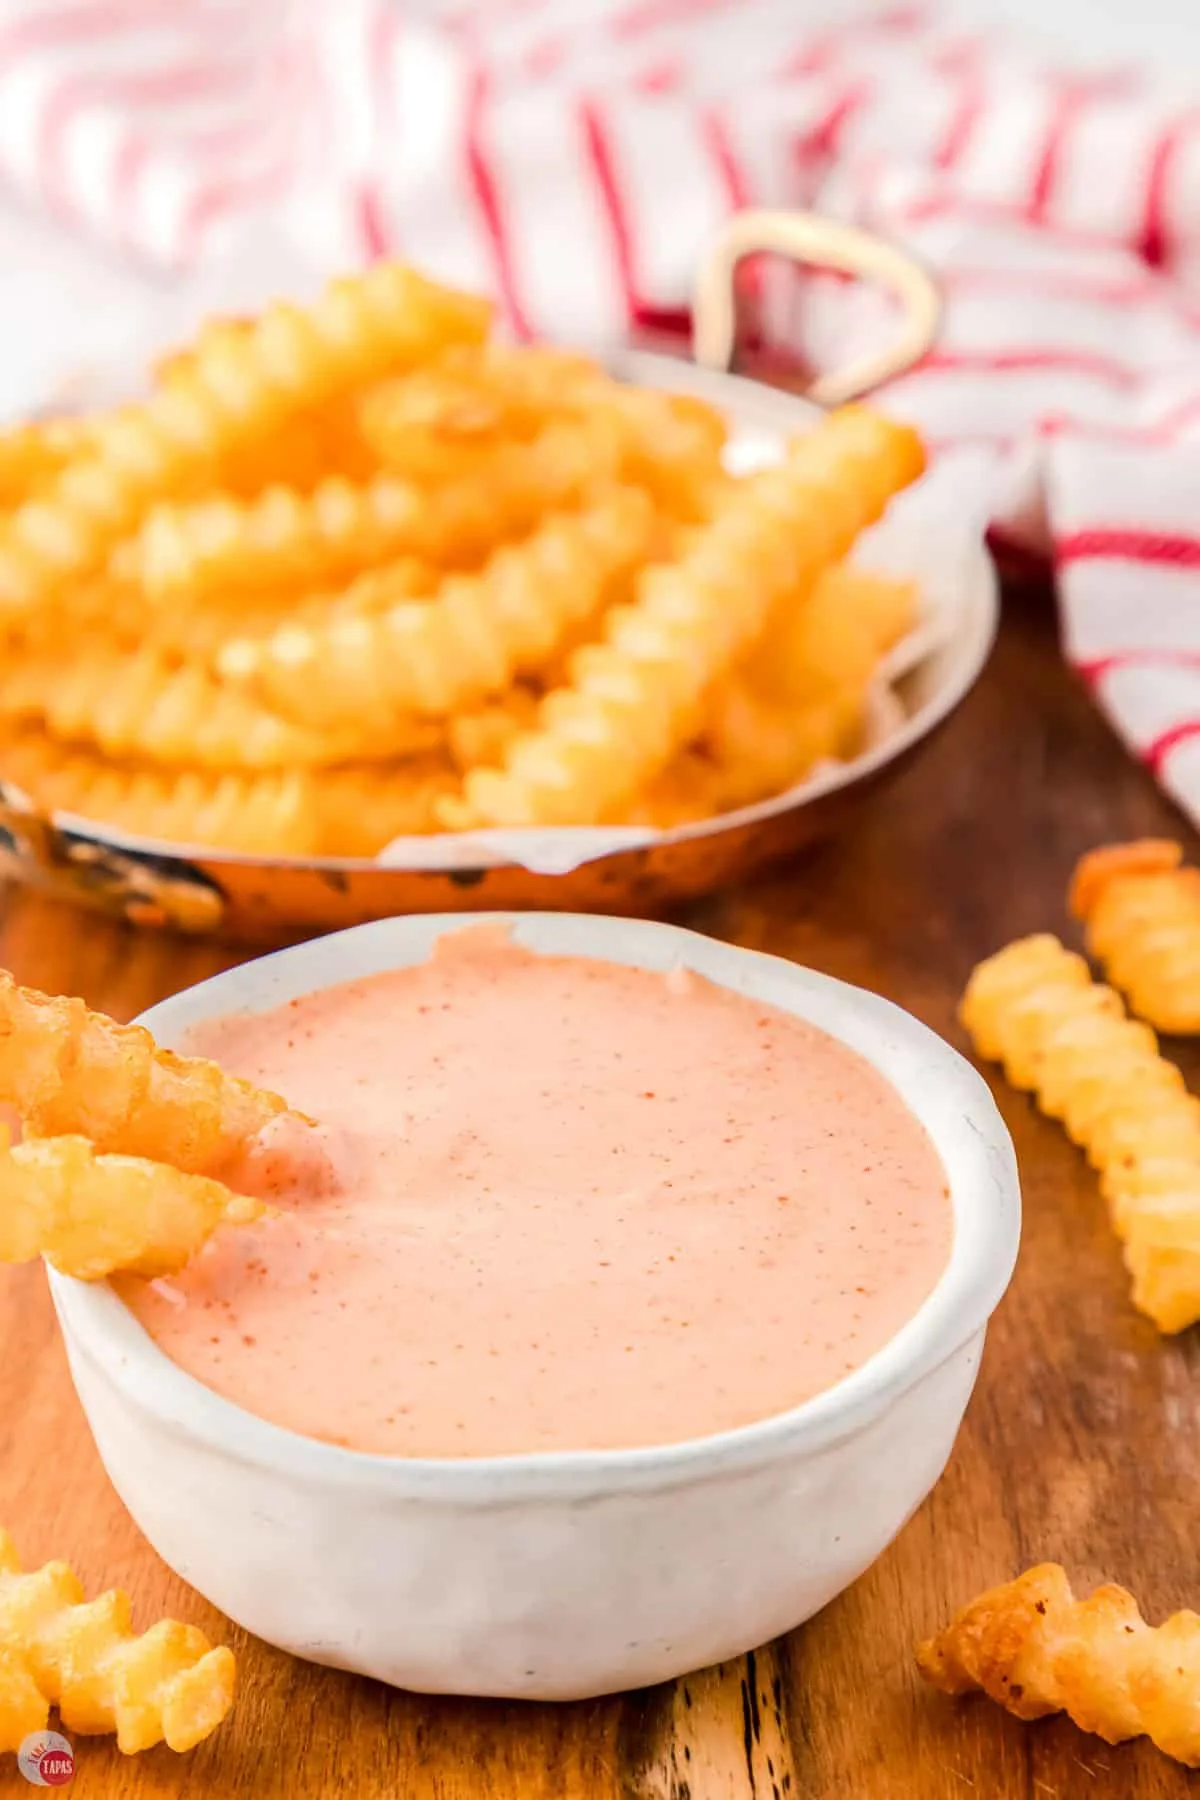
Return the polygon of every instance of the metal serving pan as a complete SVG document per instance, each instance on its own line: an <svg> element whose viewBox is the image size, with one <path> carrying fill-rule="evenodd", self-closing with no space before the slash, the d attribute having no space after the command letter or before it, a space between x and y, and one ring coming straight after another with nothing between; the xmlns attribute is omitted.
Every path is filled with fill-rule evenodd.
<svg viewBox="0 0 1200 1800"><path fill-rule="evenodd" d="M950 581L938 628L901 659L885 697L888 728L866 752L849 763L827 766L793 791L740 811L666 832L560 830L404 840L375 860L262 858L132 836L68 814L41 815L20 789L0 778L0 871L58 896L131 920L241 942L268 942L314 935L374 918L407 912L528 908L655 914L751 873L835 829L852 802L903 762L964 697L985 663L995 631L997 604L993 573L978 531L953 551L940 541L939 506L930 492L916 536L897 538L889 516L880 541L881 559L898 572ZM707 258L696 286L694 364L642 352L615 352L606 362L620 379L702 397L722 409L731 421L731 454L745 461L765 460L812 418L817 404L830 406L862 394L922 356L935 336L939 301L928 275L905 254L868 235L802 214L744 213L733 219ZM805 400L727 373L737 348L733 273L742 256L765 250L883 283L900 302L898 336L887 349L819 381ZM946 530L960 509L947 504Z"/></svg>

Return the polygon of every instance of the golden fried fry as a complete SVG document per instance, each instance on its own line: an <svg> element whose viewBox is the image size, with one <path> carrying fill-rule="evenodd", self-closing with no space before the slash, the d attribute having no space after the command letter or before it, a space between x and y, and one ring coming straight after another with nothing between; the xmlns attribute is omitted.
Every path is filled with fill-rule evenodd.
<svg viewBox="0 0 1200 1800"><path fill-rule="evenodd" d="M1093 983L1085 962L1047 934L1017 941L979 965L970 978L959 1015L979 1054L1002 1063L1012 1084L1033 1091L1041 1110L1059 1120L1100 1171L1114 1229L1124 1240L1127 1266L1134 1277L1133 1300L1164 1331L1177 1331L1200 1318L1200 1256L1192 1257L1192 1216L1200 1216L1200 1102L1187 1093L1179 1068L1160 1055L1152 1027L1129 1018L1115 990Z"/></svg>
<svg viewBox="0 0 1200 1800"><path fill-rule="evenodd" d="M702 748L693 746L683 751L631 802L622 809L620 819L606 822L670 830L701 821L730 808L734 803L729 797L726 771L719 769L705 754Z"/></svg>
<svg viewBox="0 0 1200 1800"><path fill-rule="evenodd" d="M489 323L487 303L441 289L396 264L376 265L360 277L332 282L310 309L278 303L241 331L219 325L202 334L184 365L169 373L148 400L94 423L85 451L67 464L38 497L25 502L0 528L0 616L20 616L65 587L98 571L115 543L132 529L145 506L204 477L218 479L221 463L234 449L270 435L294 417L360 383L415 364L447 343L482 339Z"/></svg>
<svg viewBox="0 0 1200 1800"><path fill-rule="evenodd" d="M883 656L912 630L918 618L918 592L915 583L884 577L843 562L826 571L808 594L786 596L769 619L764 635L744 664L746 676L761 695L787 705L809 705L850 690L863 695Z"/></svg>
<svg viewBox="0 0 1200 1800"><path fill-rule="evenodd" d="M502 446L486 468L450 474L443 486L432 490L386 473L361 486L337 476L320 484L308 495L273 485L250 503L219 495L184 506L161 505L148 515L132 563L150 595L181 601L229 591L244 595L290 582L312 587L349 578L402 554L445 564L468 564L533 525L545 510L563 504L616 465L616 438L594 423L558 423L527 444Z"/></svg>
<svg viewBox="0 0 1200 1800"><path fill-rule="evenodd" d="M19 1749L25 1738L45 1729L49 1719L49 1702L34 1680L25 1657L14 1648L7 1648L0 1636L0 1753Z"/></svg>
<svg viewBox="0 0 1200 1800"><path fill-rule="evenodd" d="M145 1027L121 1024L88 1009L80 998L52 997L19 986L6 971L0 971L0 1099L16 1108L26 1126L40 1136L79 1134L101 1151L160 1160L186 1172L218 1174L244 1155L270 1121L289 1112L285 1099L226 1073L212 1061L159 1049Z"/></svg>
<svg viewBox="0 0 1200 1800"><path fill-rule="evenodd" d="M1073 913L1086 923L1088 948L1101 962L1110 981L1127 995L1131 1008L1163 1032L1200 1033L1200 869L1182 866L1182 847L1171 841L1147 840L1096 849L1080 860L1071 883L1070 903Z"/></svg>
<svg viewBox="0 0 1200 1800"><path fill-rule="evenodd" d="M916 1658L921 1675L935 1688L955 1696L979 1690L1025 1721L1064 1710L1076 1725L1113 1745L1144 1734L1165 1754L1191 1767L1200 1766L1200 1725L1194 1700L1200 1673L1200 1615L1179 1611L1157 1628L1144 1622L1133 1596L1119 1586L1103 1586L1078 1601L1060 1564L1043 1564L979 1596L938 1635L917 1647Z"/></svg>
<svg viewBox="0 0 1200 1800"><path fill-rule="evenodd" d="M586 824L614 817L701 727L705 695L752 647L776 603L846 553L856 536L923 467L920 442L910 430L852 407L832 416L794 445L785 464L743 482L677 564L648 570L640 582L635 604L611 611L603 641L576 654L571 684L546 696L535 729L514 741L501 770L474 770L465 781L466 814L478 825Z"/></svg>
<svg viewBox="0 0 1200 1800"><path fill-rule="evenodd" d="M700 399L613 383L607 397L595 402L611 415L621 435L622 451L620 470L623 479L644 487L667 514L682 521L706 522L728 493L731 486L723 470L722 454L727 434L726 422L716 410Z"/></svg>
<svg viewBox="0 0 1200 1800"><path fill-rule="evenodd" d="M653 537L654 512L645 495L636 489L612 489L578 513L552 513L528 539L497 551L477 576L449 576L431 602L410 602L337 621L324 630L309 626L287 627L266 643L231 644L221 653L216 667L225 679L245 681L271 706L288 716L333 730L349 722L379 721L381 727L398 714L445 715L504 689L517 676L542 664L571 629L603 609L616 583L642 560Z"/></svg>
<svg viewBox="0 0 1200 1800"><path fill-rule="evenodd" d="M401 599L431 596L443 578L443 570L415 558L402 557L382 563L347 589L298 592L287 585L245 591L233 588L165 603L146 593L129 571L130 563L121 557L107 579L85 590L68 612L49 606L20 634L17 649L41 650L60 639L65 625L128 647L158 653L172 668L196 663L211 668L227 644L245 639L267 639L287 624L326 625L334 619L380 609ZM412 750L419 749L426 734L410 721ZM398 722L396 743L401 749L406 740L404 721Z"/></svg>
<svg viewBox="0 0 1200 1800"><path fill-rule="evenodd" d="M128 1596L116 1589L86 1603L81 1583L66 1563L50 1563L35 1572L23 1573L10 1536L0 1530L0 1750L16 1750L27 1731L44 1728L49 1706L57 1704L65 1731L82 1735L115 1733L119 1750L130 1755L164 1741L175 1751L187 1751L212 1733L226 1716L233 1702L236 1663L229 1648L212 1648L200 1629L165 1619L138 1637L133 1634ZM41 1696L41 1708L34 1708L30 1682ZM4 1700L14 1693L18 1704L10 1710Z"/></svg>
<svg viewBox="0 0 1200 1800"><path fill-rule="evenodd" d="M863 695L850 689L807 704L781 704L761 695L744 676L734 676L720 686L706 704L706 715L699 742L714 767L709 791L716 813L730 811L794 786L819 764L849 755L861 724Z"/></svg>
<svg viewBox="0 0 1200 1800"><path fill-rule="evenodd" d="M456 791L459 779L445 760L431 756L390 764L355 765L323 771L313 779L313 796L320 855L340 857L373 857L396 838L425 835L437 829L439 802Z"/></svg>
<svg viewBox="0 0 1200 1800"><path fill-rule="evenodd" d="M462 774L473 768L499 765L512 741L533 722L540 697L533 687L517 683L502 698L485 703L477 709L460 713L448 721L447 746L454 765Z"/></svg>
<svg viewBox="0 0 1200 1800"><path fill-rule="evenodd" d="M883 656L911 629L916 620L917 594L915 584L895 582L840 564L824 573L809 593L790 597L777 608L764 636L730 678L706 700L701 742L716 771L710 791L717 811L730 810L791 788L823 761L846 759L858 747L870 684Z"/></svg>
<svg viewBox="0 0 1200 1800"><path fill-rule="evenodd" d="M454 346L432 365L369 390L360 403L359 420L363 436L388 468L409 473L414 433L436 434L445 447L468 444L471 439L525 438L566 406L579 411L579 403L612 385L603 370L590 358L542 346L516 348L489 344Z"/></svg>
<svg viewBox="0 0 1200 1800"><path fill-rule="evenodd" d="M22 504L38 492L86 446L89 427L86 421L72 418L54 418L23 426L0 436L0 510L7 510Z"/></svg>
<svg viewBox="0 0 1200 1800"><path fill-rule="evenodd" d="M342 731L310 730L279 718L243 693L222 685L201 666L176 667L152 646L131 653L119 644L94 638L76 645L69 663L49 648L41 653L11 654L0 670L0 720L10 724L37 723L61 740L93 745L111 757L174 767L207 770L269 770L332 765L371 751L381 756L412 754L437 742L437 730L419 721L398 718L395 723L359 728L348 722Z"/></svg>
<svg viewBox="0 0 1200 1800"><path fill-rule="evenodd" d="M153 1277L176 1273L197 1253L221 1225L251 1223L267 1210L259 1200L236 1194L216 1180L139 1157L99 1154L85 1137L62 1136L34 1139L10 1148L0 1126L0 1263L21 1263L42 1255L64 1274L92 1281L120 1271Z"/></svg>
<svg viewBox="0 0 1200 1800"><path fill-rule="evenodd" d="M313 810L313 788L308 770L261 774L170 771L108 761L92 753L59 745L41 734L29 732L0 744L0 778L13 782L39 809L66 814L159 842L284 857L316 854L317 833Z"/></svg>
<svg viewBox="0 0 1200 1800"><path fill-rule="evenodd" d="M483 480L491 458L501 467L504 455L550 416L565 414L578 420L609 423L620 452L619 477L650 492L657 504L680 518L706 518L708 503L724 483L721 457L728 430L718 411L697 398L620 384L589 358L543 347L515 349L489 345L457 348L432 367L378 388L365 397L360 412L363 433L389 469L421 481L454 478L455 469L469 468Z"/></svg>

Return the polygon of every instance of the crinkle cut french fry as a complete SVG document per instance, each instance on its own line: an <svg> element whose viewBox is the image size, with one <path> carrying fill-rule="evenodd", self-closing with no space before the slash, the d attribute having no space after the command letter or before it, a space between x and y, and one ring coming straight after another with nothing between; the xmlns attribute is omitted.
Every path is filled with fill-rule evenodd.
<svg viewBox="0 0 1200 1800"><path fill-rule="evenodd" d="M439 802L457 790L458 777L445 759L431 756L397 764L361 764L323 771L314 777L313 792L321 855L339 857L374 857L396 838L425 835L437 829Z"/></svg>
<svg viewBox="0 0 1200 1800"><path fill-rule="evenodd" d="M747 478L696 536L678 564L650 569L640 580L634 605L612 609L603 641L578 652L570 684L546 696L536 728L515 740L501 769L473 771L464 784L465 815L479 825L588 824L610 818L652 780L702 724L704 696L754 644L776 602L840 558L897 491L918 476L924 463L920 442L912 430L855 407L833 415L794 445L784 465Z"/></svg>
<svg viewBox="0 0 1200 1800"><path fill-rule="evenodd" d="M1047 934L1016 941L978 966L971 976L959 1011L979 1054L1001 1062L1014 1085L1032 1091L1043 1111L1058 1119L1100 1172L1114 1229L1124 1241L1126 1262L1134 1279L1133 1300L1163 1332L1177 1331L1200 1318L1200 1256L1195 1256L1193 1220L1200 1212L1200 1102L1188 1093L1179 1068L1161 1055L1151 1026L1129 1018L1117 992L1093 982L1085 962Z"/></svg>
<svg viewBox="0 0 1200 1800"><path fill-rule="evenodd" d="M610 410L622 438L621 474L623 479L645 487L665 513L679 520L705 522L728 495L729 483L723 469L722 453L728 433L725 421L715 408L694 397L613 383L609 395L596 403Z"/></svg>
<svg viewBox="0 0 1200 1800"><path fill-rule="evenodd" d="M354 278L333 281L309 309L279 302L236 333L219 325L201 335L183 366L167 374L147 401L95 422L85 452L69 462L38 496L26 502L0 526L0 616L19 616L65 587L98 571L115 543L130 531L144 507L205 475L217 479L223 457L356 384L414 364L449 342L481 340L490 314L485 302L442 289L397 265L384 264Z"/></svg>
<svg viewBox="0 0 1200 1800"><path fill-rule="evenodd" d="M460 457L484 472L497 437L519 441L552 414L610 424L618 445L620 478L647 489L659 505L679 517L702 519L713 496L725 485L721 460L728 429L720 413L701 399L618 383L590 359L546 348L511 349L490 345L453 352L438 365L391 383L366 396L361 409L362 430L389 468L421 480L449 478Z"/></svg>
<svg viewBox="0 0 1200 1800"><path fill-rule="evenodd" d="M227 644L245 639L267 639L287 624L325 625L333 619L381 609L404 598L429 597L444 577L441 568L411 557L388 559L347 588L298 593L293 584L247 590L230 588L164 604L145 592L130 571L136 559L115 558L110 577L77 593L70 605L46 607L20 634L17 652L40 651L61 640L62 629L81 630L128 648L156 654L171 668L196 664L211 669ZM412 749L419 748L424 735L413 721ZM396 737L399 754L403 739Z"/></svg>
<svg viewBox="0 0 1200 1800"><path fill-rule="evenodd" d="M65 1731L81 1735L115 1733L119 1750L130 1755L164 1741L173 1751L187 1751L212 1733L228 1714L234 1697L235 1661L228 1647L213 1648L200 1629L164 1619L139 1636L133 1634L129 1598L116 1589L86 1603L81 1583L67 1564L56 1561L24 1574L10 1536L0 1529L0 1752L18 1749L30 1719L37 1715L31 1729L43 1729L49 1705L57 1705ZM37 1707L30 1691L31 1682L43 1700ZM15 1696L16 1705L5 1706L8 1695Z"/></svg>
<svg viewBox="0 0 1200 1800"><path fill-rule="evenodd" d="M25 1656L12 1647L7 1647L0 1636L0 1754L18 1749L25 1738L45 1729L49 1719L49 1702L33 1678Z"/></svg>
<svg viewBox="0 0 1200 1800"><path fill-rule="evenodd" d="M253 501L239 502L221 494L186 505L160 505L146 518L132 562L151 596L183 600L228 590L243 594L290 582L312 587L352 577L402 553L450 565L469 563L532 526L543 511L565 503L616 466L616 438L600 421L554 422L529 444L501 444L487 470L465 469L432 490L385 473L362 485L335 476L306 494L273 484Z"/></svg>
<svg viewBox="0 0 1200 1800"><path fill-rule="evenodd" d="M987 1592L963 1609L949 1626L916 1649L917 1668L931 1685L953 1696L980 1690L1020 1719L1032 1720L1063 1710L1083 1730L1114 1744L1145 1734L1165 1754L1189 1766L1200 1766L1200 1719L1195 1702L1200 1675L1200 1616L1191 1611L1178 1611L1157 1628L1147 1625L1129 1591L1113 1585L1100 1587L1085 1599L1076 1599L1062 1566L1044 1563Z"/></svg>
<svg viewBox="0 0 1200 1800"><path fill-rule="evenodd" d="M170 770L107 760L92 752L60 745L43 734L29 730L0 744L0 775L23 791L36 806L51 812L63 812L156 841L281 857L301 857L319 854L312 771L291 769L261 773Z"/></svg>
<svg viewBox="0 0 1200 1800"><path fill-rule="evenodd" d="M280 1096L231 1075L209 1060L160 1049L143 1026L123 1025L87 1008L81 999L47 995L19 986L7 971L0 971L0 1099L14 1107L28 1128L39 1135L76 1134L87 1138L100 1150L161 1160L187 1172L218 1173L250 1148L266 1124L291 1110Z"/></svg>
<svg viewBox="0 0 1200 1800"><path fill-rule="evenodd" d="M447 747L454 765L461 773L482 766L496 766L501 762L508 746L519 733L534 720L538 704L538 693L530 686L515 684L501 698L485 703L475 710L461 712L447 722Z"/></svg>
<svg viewBox="0 0 1200 1800"><path fill-rule="evenodd" d="M1109 981L1127 995L1132 1009L1162 1031L1185 1034L1200 1033L1200 869L1181 866L1183 853L1179 844L1161 839L1106 846L1083 857L1074 872L1070 897L1072 912L1085 922L1089 950L1103 965Z"/></svg>
<svg viewBox="0 0 1200 1800"><path fill-rule="evenodd" d="M87 1139L75 1135L33 1139L10 1148L6 1132L0 1146L0 1262L19 1263L44 1255L60 1272L84 1280L97 1280L118 1271L153 1277L175 1273L186 1265L221 1225L251 1223L266 1211L260 1200L234 1193L217 1180L144 1158L98 1153Z"/></svg>
<svg viewBox="0 0 1200 1800"><path fill-rule="evenodd" d="M736 676L723 684L709 701L700 743L715 767L711 792L718 812L729 811L790 788L817 764L847 755L861 723L864 693L850 688L805 705L783 705L762 696L743 678Z"/></svg>
<svg viewBox="0 0 1200 1800"><path fill-rule="evenodd" d="M359 428L387 467L407 469L413 431L435 431L447 442L496 437L499 433L518 440L531 436L551 416L608 390L612 383L598 363L584 356L542 346L513 347L492 344L452 346L434 364L368 390L359 404Z"/></svg>
<svg viewBox="0 0 1200 1800"><path fill-rule="evenodd" d="M763 639L727 681L720 682L707 700L700 744L717 769L713 791L718 811L729 810L790 788L819 763L852 755L860 737L870 685L883 656L911 629L916 619L917 594L914 584L897 582L840 564L824 573L809 593L790 598L776 608Z"/></svg>
<svg viewBox="0 0 1200 1800"><path fill-rule="evenodd" d="M32 498L86 446L89 427L86 420L64 417L35 422L0 435L0 509L10 509Z"/></svg>
<svg viewBox="0 0 1200 1800"><path fill-rule="evenodd" d="M244 693L222 685L200 665L175 666L153 646L129 652L118 643L95 637L78 644L65 665L60 651L14 653L0 669L0 721L42 724L56 739L94 745L109 756L178 768L266 770L333 765L368 753L404 755L433 747L439 733L424 722L399 718L387 729L356 729L350 721L342 731L310 730L276 716Z"/></svg>
<svg viewBox="0 0 1200 1800"><path fill-rule="evenodd" d="M578 513L551 513L528 538L497 551L477 575L449 576L430 602L407 602L362 616L339 619L325 629L307 625L284 628L268 643L230 644L216 664L222 677L246 682L266 703L284 714L332 729L353 721L387 721L399 712L441 717L504 690L515 677L544 663L571 630L603 609L616 583L642 561L654 537L653 506L641 490L617 487L600 495Z"/></svg>
<svg viewBox="0 0 1200 1800"><path fill-rule="evenodd" d="M847 563L840 563L827 570L807 595L786 596L768 621L763 637L745 661L744 673L760 694L787 706L814 704L849 688L864 692L882 657L913 629L919 612L917 584L882 576Z"/></svg>

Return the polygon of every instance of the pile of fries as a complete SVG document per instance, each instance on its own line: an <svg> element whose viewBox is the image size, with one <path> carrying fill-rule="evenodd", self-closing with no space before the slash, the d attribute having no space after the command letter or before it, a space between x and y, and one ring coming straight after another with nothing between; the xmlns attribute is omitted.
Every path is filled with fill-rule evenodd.
<svg viewBox="0 0 1200 1800"><path fill-rule="evenodd" d="M0 683L0 772L37 804L159 839L271 856L372 856L397 837L473 827L629 823L666 827L710 816L790 788L817 763L858 749L869 685L882 657L915 623L915 591L844 564L858 536L923 466L914 432L856 408L832 416L795 443L781 466L736 479L724 469L724 420L702 402L620 384L582 355L493 343L487 303L443 288L398 265L332 282L310 308L277 303L255 319L216 320L155 371L148 398L112 412L25 426L0 438L0 623L8 638Z"/></svg>

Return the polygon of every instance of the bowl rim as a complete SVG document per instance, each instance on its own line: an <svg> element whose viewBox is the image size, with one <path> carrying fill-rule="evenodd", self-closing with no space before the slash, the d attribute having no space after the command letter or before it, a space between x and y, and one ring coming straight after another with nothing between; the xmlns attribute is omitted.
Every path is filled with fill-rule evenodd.
<svg viewBox="0 0 1200 1800"><path fill-rule="evenodd" d="M681 964L719 985L800 1016L857 1050L884 1075L923 1124L946 1171L955 1222L950 1257L934 1287L913 1316L861 1366L796 1407L727 1431L660 1445L611 1450L554 1450L462 1459L397 1457L348 1449L277 1426L216 1393L170 1360L107 1282L84 1283L47 1268L51 1292L72 1362L78 1353L99 1369L133 1409L207 1449L285 1479L329 1488L362 1487L395 1498L426 1498L464 1507L553 1496L581 1498L670 1486L820 1451L859 1431L981 1333L1013 1274L1020 1233L1020 1181L1011 1140L984 1079L953 1047L891 1001L789 961L659 922L579 913L483 912L400 915L292 946L225 971L150 1008L138 1018L167 1047L177 1047L190 1023L226 1012L260 1010L294 996L423 960L438 936L483 924L504 925L522 946L542 955L579 955L661 971Z"/></svg>

